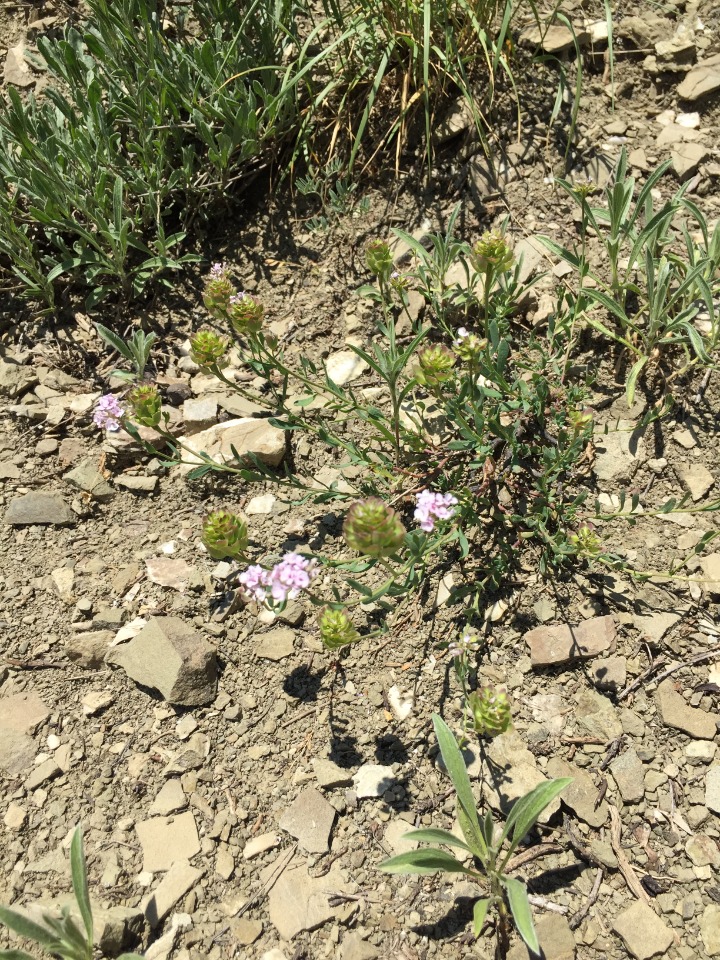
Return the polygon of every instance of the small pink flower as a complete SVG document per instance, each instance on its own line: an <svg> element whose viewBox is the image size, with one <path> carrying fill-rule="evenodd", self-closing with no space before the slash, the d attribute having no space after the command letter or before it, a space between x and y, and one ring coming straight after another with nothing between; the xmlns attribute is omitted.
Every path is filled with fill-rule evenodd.
<svg viewBox="0 0 720 960"><path fill-rule="evenodd" d="M312 581L318 574L317 561L308 559L298 554L286 553L281 562L274 567L270 573L270 588L273 599L279 602L296 598L302 590L308 589Z"/></svg>
<svg viewBox="0 0 720 960"><path fill-rule="evenodd" d="M120 421L125 412L123 406L114 395L110 394L102 397L98 400L93 417L93 421L97 427L114 432L120 429Z"/></svg>
<svg viewBox="0 0 720 960"><path fill-rule="evenodd" d="M270 586L270 574L259 565L253 565L238 576L238 580L244 593L249 597L261 604L266 600Z"/></svg>
<svg viewBox="0 0 720 960"><path fill-rule="evenodd" d="M453 494L447 494L435 493L427 489L420 492L416 498L416 508L414 516L422 530L429 533L433 531L436 521L450 519L454 515L458 500Z"/></svg>

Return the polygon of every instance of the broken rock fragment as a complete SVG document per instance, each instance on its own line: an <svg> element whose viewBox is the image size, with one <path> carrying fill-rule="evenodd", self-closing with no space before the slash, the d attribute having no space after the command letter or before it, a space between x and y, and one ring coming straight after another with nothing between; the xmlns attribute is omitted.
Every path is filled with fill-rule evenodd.
<svg viewBox="0 0 720 960"><path fill-rule="evenodd" d="M530 648L532 667L541 667L567 663L577 659L588 659L605 652L614 650L616 630L615 623L611 616L602 616L584 621L576 626L569 626L565 624L538 627L526 633L525 638Z"/></svg>
<svg viewBox="0 0 720 960"><path fill-rule="evenodd" d="M680 730L697 739L704 740L712 740L718 732L715 717L711 714L703 710L691 707L675 688L672 678L668 678L659 685L655 696L659 712L664 724Z"/></svg>
<svg viewBox="0 0 720 960"><path fill-rule="evenodd" d="M217 665L215 648L181 619L176 617L157 617L150 620L146 626L128 643L112 649L106 660L122 667L136 683L159 691L168 702L182 706L200 706L213 702L217 691Z"/></svg>

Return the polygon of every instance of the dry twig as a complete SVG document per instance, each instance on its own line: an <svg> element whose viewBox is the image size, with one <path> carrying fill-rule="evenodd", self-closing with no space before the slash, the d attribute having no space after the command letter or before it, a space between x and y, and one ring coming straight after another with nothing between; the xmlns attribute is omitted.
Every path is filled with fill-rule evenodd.
<svg viewBox="0 0 720 960"><path fill-rule="evenodd" d="M610 831L611 843L613 850L618 861L619 868L629 888L639 900L649 905L649 897L639 880L621 845L621 823L618 810L614 805L610 804L611 827Z"/></svg>

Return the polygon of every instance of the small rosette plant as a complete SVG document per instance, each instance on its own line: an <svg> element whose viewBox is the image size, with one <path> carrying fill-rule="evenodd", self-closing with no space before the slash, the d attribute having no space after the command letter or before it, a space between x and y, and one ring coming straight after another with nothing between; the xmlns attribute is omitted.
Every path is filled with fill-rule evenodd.
<svg viewBox="0 0 720 960"><path fill-rule="evenodd" d="M473 930L476 937L480 935L490 910L497 911L496 932L500 955L505 956L509 942L509 927L511 919L529 949L535 954L540 954L540 948L524 883L506 873L508 863L518 845L533 827L542 813L573 780L567 778L545 781L515 802L498 837L491 812L479 817L471 784L462 754L451 731L439 716L433 715L433 723L444 765L455 787L457 802L457 817L464 839L446 830L431 828L409 831L404 837L409 841L438 844L461 850L465 856L462 861L439 847L422 848L404 853L383 862L379 868L387 873L418 875L437 873L463 874L476 881L481 888L481 895L474 905Z"/></svg>
<svg viewBox="0 0 720 960"><path fill-rule="evenodd" d="M203 525L202 536L202 541L210 556L217 560L242 558L248 548L248 532L246 523L243 519L230 511L218 510L211 513L207 516Z"/></svg>

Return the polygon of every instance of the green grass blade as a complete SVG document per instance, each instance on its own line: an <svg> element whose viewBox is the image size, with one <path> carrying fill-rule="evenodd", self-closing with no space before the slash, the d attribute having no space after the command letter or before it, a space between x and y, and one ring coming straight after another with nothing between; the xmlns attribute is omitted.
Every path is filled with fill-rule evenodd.
<svg viewBox="0 0 720 960"><path fill-rule="evenodd" d="M78 825L72 837L70 852L71 875L73 888L87 936L88 945L93 943L93 919L89 893L86 862L83 845L82 829Z"/></svg>

